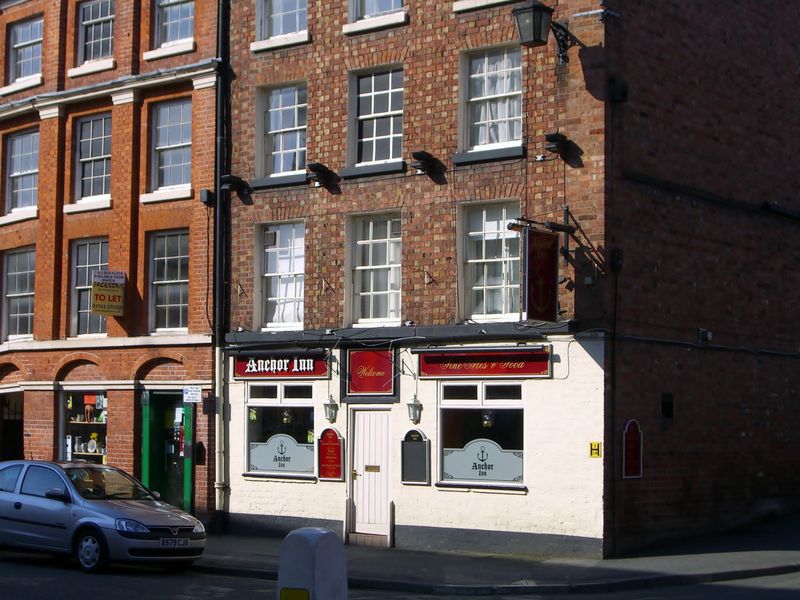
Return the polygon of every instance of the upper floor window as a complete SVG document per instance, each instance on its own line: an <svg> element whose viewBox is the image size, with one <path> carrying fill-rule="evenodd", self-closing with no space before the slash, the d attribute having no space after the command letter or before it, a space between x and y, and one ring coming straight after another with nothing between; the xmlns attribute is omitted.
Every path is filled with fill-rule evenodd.
<svg viewBox="0 0 800 600"><path fill-rule="evenodd" d="M362 19L371 18L400 10L403 5L402 0L357 0L357 18Z"/></svg>
<svg viewBox="0 0 800 600"><path fill-rule="evenodd" d="M188 321L189 234L186 230L155 234L152 238L152 257L150 278L151 284L151 314L152 328L156 330L187 328Z"/></svg>
<svg viewBox="0 0 800 600"><path fill-rule="evenodd" d="M520 241L518 232L507 229L507 224L519 216L519 204L514 202L469 206L466 212L466 261L465 265L468 317L477 320L506 320L519 318L520 302Z"/></svg>
<svg viewBox="0 0 800 600"><path fill-rule="evenodd" d="M27 21L13 24L9 32L9 82L13 82L26 77L42 74L42 51L43 29L43 17L38 17Z"/></svg>
<svg viewBox="0 0 800 600"><path fill-rule="evenodd" d="M268 38L300 32L307 30L307 0L263 0L262 38Z"/></svg>
<svg viewBox="0 0 800 600"><path fill-rule="evenodd" d="M355 236L353 280L354 286L354 321L361 323L373 321L400 321L401 283L401 220L399 215L393 215L372 215L358 219L354 224Z"/></svg>
<svg viewBox="0 0 800 600"><path fill-rule="evenodd" d="M115 0L90 0L80 4L79 9L80 20L79 63L83 63L95 60L111 57L113 53L113 42L115 11Z"/></svg>
<svg viewBox="0 0 800 600"><path fill-rule="evenodd" d="M271 176L304 170L306 162L306 140L307 94L305 85L296 85L269 90L265 118L266 127L265 136L265 145L267 161L267 171Z"/></svg>
<svg viewBox="0 0 800 600"><path fill-rule="evenodd" d="M262 271L262 326L267 327L284 327L302 326L304 307L304 275L305 229L303 223L286 223L267 226L263 232L264 248Z"/></svg>
<svg viewBox="0 0 800 600"><path fill-rule="evenodd" d="M152 136L153 143L152 184L153 189L160 189L179 186L187 186L191 185L192 133L192 107L190 98L176 101L161 103L155 106L153 117L153 126L154 132Z"/></svg>
<svg viewBox="0 0 800 600"><path fill-rule="evenodd" d="M155 0L156 6L156 48L175 42L193 38L194 32L194 0Z"/></svg>
<svg viewBox="0 0 800 600"><path fill-rule="evenodd" d="M5 253L4 303L5 313L5 339L31 337L33 330L34 300L35 268L35 248L22 249Z"/></svg>
<svg viewBox="0 0 800 600"><path fill-rule="evenodd" d="M518 47L485 50L468 55L467 105L466 109L467 123L466 132L468 149L482 149L511 144L520 145L522 136L522 82L521 53Z"/></svg>
<svg viewBox="0 0 800 600"><path fill-rule="evenodd" d="M10 136L6 142L6 171L7 175L6 194L6 213L16 210L31 207L36 207L38 203L38 174L39 152L39 131L35 130Z"/></svg>
<svg viewBox="0 0 800 600"><path fill-rule="evenodd" d="M95 271L108 269L108 239L93 239L74 242L72 256L72 298L71 323L72 335L106 334L106 317L92 312L91 302L92 275Z"/></svg>
<svg viewBox="0 0 800 600"><path fill-rule="evenodd" d="M396 160L401 160L403 117L403 69L395 69L387 71L378 72L357 76L357 139L356 160L357 164Z"/></svg>
<svg viewBox="0 0 800 600"><path fill-rule="evenodd" d="M111 116L107 114L88 117L79 120L77 126L78 145L77 160L78 164L77 195L78 200L110 195L111 139Z"/></svg>

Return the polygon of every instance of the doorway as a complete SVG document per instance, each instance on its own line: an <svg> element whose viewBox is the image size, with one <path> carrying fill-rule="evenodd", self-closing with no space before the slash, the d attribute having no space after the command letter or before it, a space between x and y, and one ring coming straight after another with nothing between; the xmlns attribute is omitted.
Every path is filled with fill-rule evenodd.
<svg viewBox="0 0 800 600"><path fill-rule="evenodd" d="M142 396L142 481L150 490L158 491L163 501L187 511L191 510L193 482L192 438L193 434L192 428L194 413L193 404L184 404L182 392L143 391Z"/></svg>
<svg viewBox="0 0 800 600"><path fill-rule="evenodd" d="M21 392L0 395L0 460L12 460L24 458L23 413L23 396Z"/></svg>
<svg viewBox="0 0 800 600"><path fill-rule="evenodd" d="M351 478L353 505L353 513L352 518L353 534L365 534L373 536L385 536L388 541L390 521L389 488L389 410L354 409L352 413L353 419L353 461Z"/></svg>

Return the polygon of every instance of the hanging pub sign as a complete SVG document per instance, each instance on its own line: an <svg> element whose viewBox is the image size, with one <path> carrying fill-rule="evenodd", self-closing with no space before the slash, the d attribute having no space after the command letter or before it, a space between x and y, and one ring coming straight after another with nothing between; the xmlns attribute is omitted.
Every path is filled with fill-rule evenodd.
<svg viewBox="0 0 800 600"><path fill-rule="evenodd" d="M551 232L526 227L524 236L525 258L524 303L527 320L554 322L558 321L558 279L559 235Z"/></svg>
<svg viewBox="0 0 800 600"><path fill-rule="evenodd" d="M394 387L395 376L394 353L390 348L381 350L348 350L348 366L347 395L368 395L393 396L395 392Z"/></svg>
<svg viewBox="0 0 800 600"><path fill-rule="evenodd" d="M327 428L321 434L318 441L318 476L320 480L327 480L342 481L344 478L344 471L343 466L344 460L344 456L342 439L334 428Z"/></svg>
<svg viewBox="0 0 800 600"><path fill-rule="evenodd" d="M97 270L92 273L91 300L91 312L97 314L107 316L124 316L124 308L125 273L120 271L109 271Z"/></svg>
<svg viewBox="0 0 800 600"><path fill-rule="evenodd" d="M419 351L419 377L424 378L475 378L510 377L545 378L551 376L551 368L550 351L548 347L533 349L516 348L455 351Z"/></svg>
<svg viewBox="0 0 800 600"><path fill-rule="evenodd" d="M235 356L234 373L237 378L324 378L328 376L328 355L309 356L288 354L267 357L249 356Z"/></svg>

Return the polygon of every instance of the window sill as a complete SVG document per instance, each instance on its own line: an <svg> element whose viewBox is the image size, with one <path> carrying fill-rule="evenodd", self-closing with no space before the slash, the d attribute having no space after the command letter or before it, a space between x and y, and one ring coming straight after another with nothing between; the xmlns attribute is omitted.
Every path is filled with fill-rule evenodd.
<svg viewBox="0 0 800 600"><path fill-rule="evenodd" d="M250 186L255 190L265 188L269 188L302 184L306 184L308 180L306 171L298 172L297 173L277 175L255 179L249 182Z"/></svg>
<svg viewBox="0 0 800 600"><path fill-rule="evenodd" d="M457 166L487 162L521 158L525 157L525 148L519 144L513 146L481 150L479 149L466 152L457 153L453 155L453 164Z"/></svg>
<svg viewBox="0 0 800 600"><path fill-rule="evenodd" d="M378 319L367 319L358 321L352 324L352 328L369 328L374 327L378 328L387 327L397 327L401 326L400 320Z"/></svg>
<svg viewBox="0 0 800 600"><path fill-rule="evenodd" d="M260 331L266 333L272 332L293 331L303 331L303 323L293 323L291 324L269 324L261 328Z"/></svg>
<svg viewBox="0 0 800 600"><path fill-rule="evenodd" d="M512 314L490 315L472 315L467 317L466 321L476 323L497 323L520 322L520 313L514 313Z"/></svg>
<svg viewBox="0 0 800 600"><path fill-rule="evenodd" d="M101 196L93 197L90 199L80 200L74 203L64 205L63 210L64 214L68 214L107 209L111 208L111 197L110 196Z"/></svg>
<svg viewBox="0 0 800 600"><path fill-rule="evenodd" d="M0 217L0 226L32 219L36 219L38 216L38 207L32 207L28 208L11 210L13 211L5 216Z"/></svg>
<svg viewBox="0 0 800 600"><path fill-rule="evenodd" d="M141 204L145 204L188 199L193 197L193 189L190 187L177 187L175 188L163 189L144 194L141 194L139 199Z"/></svg>
<svg viewBox="0 0 800 600"><path fill-rule="evenodd" d="M167 44L155 49L143 53L143 60L148 61L154 60L186 53L192 52L197 48L194 39L189 39Z"/></svg>
<svg viewBox="0 0 800 600"><path fill-rule="evenodd" d="M179 335L188 335L188 328L165 328L163 329L157 329L151 332L149 336L156 337L163 337Z"/></svg>
<svg viewBox="0 0 800 600"><path fill-rule="evenodd" d="M116 65L114 58L107 58L85 62L79 66L69 69L67 73L68 77L73 78L104 71L114 69Z"/></svg>
<svg viewBox="0 0 800 600"><path fill-rule="evenodd" d="M254 53L266 51L288 47L309 42L311 38L309 32L307 30L278 36L270 38L256 41L250 44L250 50Z"/></svg>
<svg viewBox="0 0 800 600"><path fill-rule="evenodd" d="M451 483L439 482L435 484L435 488L448 489L458 489L466 491L499 491L518 492L526 494L529 492L528 486L516 484L483 484L467 482Z"/></svg>
<svg viewBox="0 0 800 600"><path fill-rule="evenodd" d="M398 161L393 161L380 163L356 165L342 169L339 174L345 179L377 175L401 173L406 171L407 165L403 159Z"/></svg>
<svg viewBox="0 0 800 600"><path fill-rule="evenodd" d="M343 26L342 31L345 35L351 35L398 26L404 25L408 23L408 13L405 9L388 14L361 19L352 23L348 23Z"/></svg>
<svg viewBox="0 0 800 600"><path fill-rule="evenodd" d="M251 472L242 473L242 477L256 479L271 479L292 480L296 480L312 482L317 482L318 478L314 475L306 475L298 474L294 475L286 474L252 472Z"/></svg>
<svg viewBox="0 0 800 600"><path fill-rule="evenodd" d="M43 77L41 73L34 75L18 79L8 85L0 88L0 96L5 96L43 84Z"/></svg>
<svg viewBox="0 0 800 600"><path fill-rule="evenodd" d="M463 12L485 8L503 4L508 4L517 0L455 0L453 3L453 12Z"/></svg>

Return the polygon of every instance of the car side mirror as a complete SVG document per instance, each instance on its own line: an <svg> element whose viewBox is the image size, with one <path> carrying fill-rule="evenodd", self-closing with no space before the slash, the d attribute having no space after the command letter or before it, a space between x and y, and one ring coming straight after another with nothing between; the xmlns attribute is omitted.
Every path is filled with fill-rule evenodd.
<svg viewBox="0 0 800 600"><path fill-rule="evenodd" d="M160 500L161 498L161 496L159 492L151 490L151 494L155 500Z"/></svg>
<svg viewBox="0 0 800 600"><path fill-rule="evenodd" d="M51 499L60 501L66 503L70 503L70 498L69 494L62 489L56 488L52 488L45 491L45 497Z"/></svg>

